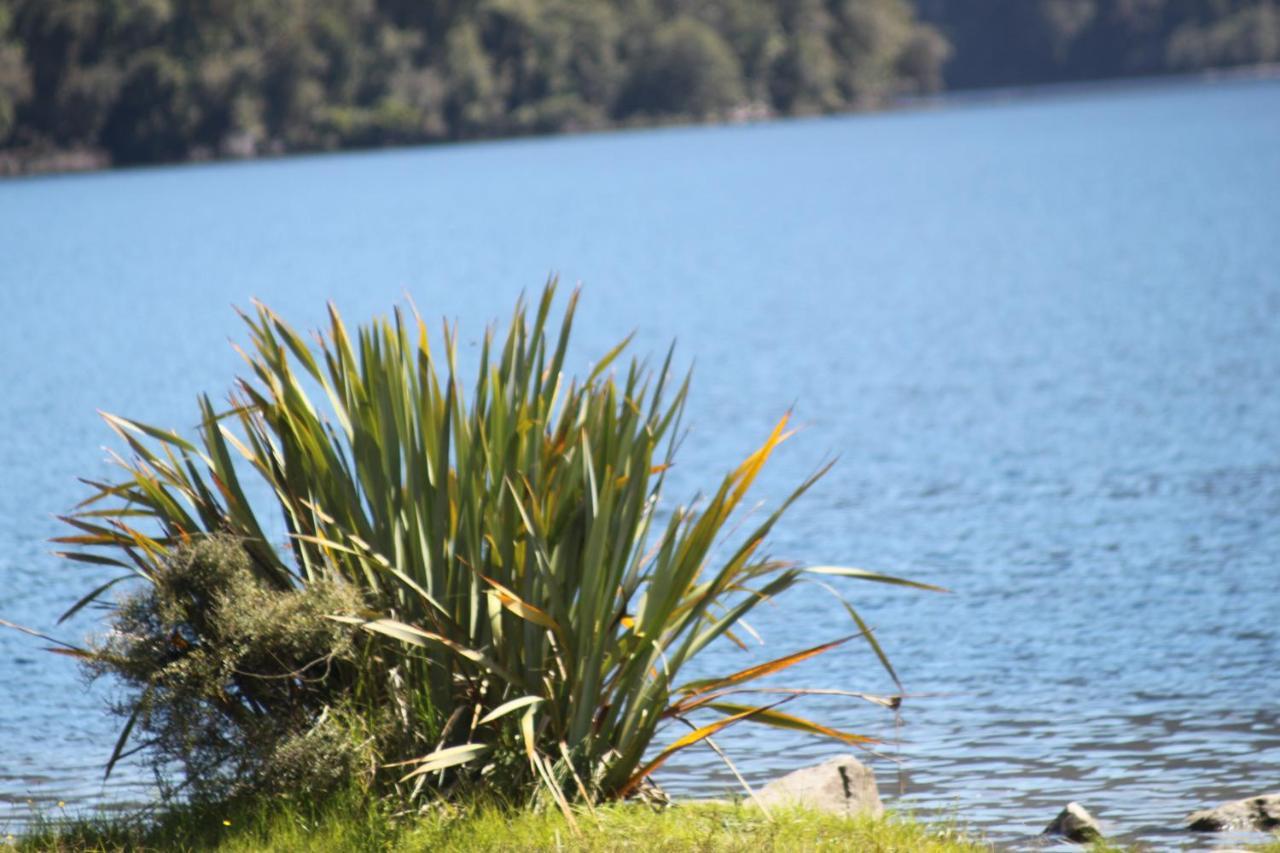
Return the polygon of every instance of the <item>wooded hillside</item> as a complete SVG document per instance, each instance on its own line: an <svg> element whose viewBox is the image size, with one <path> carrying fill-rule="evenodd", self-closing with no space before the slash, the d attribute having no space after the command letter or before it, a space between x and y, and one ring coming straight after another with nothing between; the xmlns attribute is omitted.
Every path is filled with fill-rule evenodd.
<svg viewBox="0 0 1280 853"><path fill-rule="evenodd" d="M566 131L671 121L832 112L880 105L902 94L961 88L1150 74L1280 60L1280 9L1274 0L833 0L162 0L0 0L0 171L58 152L85 152L103 161L124 164Z"/></svg>
<svg viewBox="0 0 1280 853"><path fill-rule="evenodd" d="M118 163L165 161L203 155L322 149L584 129L620 124L747 114L797 114L877 105L898 93L939 88L946 43L932 28L918 24L906 0L325 0L0 0L0 145L27 148L102 148Z"/></svg>

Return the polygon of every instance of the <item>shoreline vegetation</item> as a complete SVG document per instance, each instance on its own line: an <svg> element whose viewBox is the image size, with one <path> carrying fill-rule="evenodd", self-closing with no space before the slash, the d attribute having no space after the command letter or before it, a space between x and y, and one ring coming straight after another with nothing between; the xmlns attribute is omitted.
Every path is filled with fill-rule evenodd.
<svg viewBox="0 0 1280 853"><path fill-rule="evenodd" d="M1274 0L1241 0L1213 5L1154 0L1142 4L1062 3L1057 0L714 0L697 4L670 0L475 0L453 4L416 4L393 0L348 4L319 0L232 0L211 6L187 2L89 3L82 0L0 0L0 175L98 169L116 166L220 160L714 122L743 122L901 107L942 94L966 100L1060 85L1092 85L1234 69L1264 69L1280 60L1280 9Z"/></svg>
<svg viewBox="0 0 1280 853"><path fill-rule="evenodd" d="M89 841L33 835L33 842L84 850L115 834L123 847L186 848L206 837L186 833L237 827L256 815L275 826L310 826L344 804L339 823L385 836L397 815L417 815L412 835L480 834L458 849L540 846L545 836L588 850L593 832L609 850L616 838L601 828L602 815L618 815L623 829L647 818L685 850L686 821L658 819L670 801L650 778L673 756L691 747L710 747L739 775L713 738L736 724L763 725L863 748L879 741L799 715L814 694L887 713L900 706L902 684L876 638L845 594L868 582L940 592L937 587L846 566L796 564L768 554L768 535L789 507L831 468L825 463L744 526L747 494L774 452L793 435L785 413L764 442L701 497L683 505L666 503L664 485L682 438L690 375L674 372L674 346L658 367L626 354L627 336L578 377L565 365L579 291L568 297L556 323L554 278L536 300L519 299L504 334L487 330L475 369L457 367L459 329L445 322L437 335L413 308L349 329L331 304L328 326L308 340L263 304L241 313L251 340L240 352L249 369L222 403L200 396L201 424L193 437L104 413L128 454L116 454L117 474L105 481L85 481L90 494L66 517L59 555L86 568L91 589L62 616L98 607L102 628L81 647L14 624L118 687L111 710L123 721L106 773L135 752L155 772L162 815L158 824L79 824ZM745 621L757 608L802 585L819 587L848 625L841 636L711 677L689 678L690 663L709 647L764 642ZM771 677L853 642L867 644L897 692L885 695L793 685ZM706 850L765 845L790 824L690 805L718 839ZM813 815L792 823L817 845L831 830ZM475 803L503 803L496 830Z"/></svg>
<svg viewBox="0 0 1280 853"><path fill-rule="evenodd" d="M734 853L744 850L778 853L815 850L918 853L983 853L992 847L951 820L930 824L909 816L843 817L797 807L765 812L741 803L689 803L658 808L638 803L611 804L576 810L574 826L555 810L534 811L478 802L436 809L425 814L397 815L356 795L314 803L286 801L168 810L149 821L125 818L35 822L26 833L8 839L13 850L47 853L107 853L111 851L222 851L226 853L372 853L386 851L431 851L435 853L505 853L509 851L634 851L638 853Z"/></svg>
<svg viewBox="0 0 1280 853"><path fill-rule="evenodd" d="M398 813L356 790L314 802L289 798L168 807L156 812L97 818L35 818L18 834L0 832L0 848L22 853L85 853L204 851L227 853L380 853L387 851L430 851L434 853L505 853L512 850L553 853L689 853L845 851L852 853L990 853L998 848L954 813L933 820L909 813L845 816L798 806L771 809L767 814L743 801L679 802L663 806L632 802L575 808L573 825L555 809L531 810L483 800L438 806L418 813ZM1099 838L1073 843L1077 849L1100 853L1148 853L1153 847ZM1256 853L1280 853L1280 838L1267 842L1231 845L1226 849ZM1023 840L1033 847L1055 841L1041 836Z"/></svg>
<svg viewBox="0 0 1280 853"><path fill-rule="evenodd" d="M172 166L221 164L297 158L337 154L452 147L462 145L623 133L637 131L762 124L824 117L816 115L778 115L744 109L726 116L697 119L651 120L624 125L529 134L336 149L321 151L286 151L239 156L235 155L196 157L170 162L115 165L105 151L91 149L56 150L38 154L0 150L0 180L18 178ZM1280 62L1213 68L1195 72L1042 83L963 90L944 90L931 93L900 97L882 105L829 114L825 117L859 116L1048 99L1131 90L1137 91L1194 84L1280 80Z"/></svg>

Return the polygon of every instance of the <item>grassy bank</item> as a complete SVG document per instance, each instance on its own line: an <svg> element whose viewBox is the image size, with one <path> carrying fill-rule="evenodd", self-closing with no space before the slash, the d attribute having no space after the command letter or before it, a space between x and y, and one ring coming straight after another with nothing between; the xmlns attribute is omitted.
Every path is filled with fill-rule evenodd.
<svg viewBox="0 0 1280 853"><path fill-rule="evenodd" d="M518 850L587 853L594 851L702 851L706 853L737 851L866 851L874 853L974 853L994 848L954 823L927 824L899 814L880 819L839 817L800 809L774 810L770 816L748 806L726 803L694 803L658 809L638 804L617 804L575 811L576 832L558 810L503 809L489 806L446 807L425 816L398 816L355 795L316 806L281 800L201 809L179 808L145 820L139 817L65 822L39 821L22 837L0 835L0 850L93 853L112 851L215 851L251 853L414 851L476 853ZM1093 853L1134 853L1152 848L1100 842L1086 848ZM1244 848L1259 853L1280 853L1280 840Z"/></svg>
<svg viewBox="0 0 1280 853"><path fill-rule="evenodd" d="M801 810L777 811L769 818L757 809L731 804L692 804L660 809L630 804L576 811L577 835L560 812L473 807L419 817L397 817L355 800L331 803L319 809L278 802L271 806L172 811L147 824L137 821L85 821L63 826L44 824L12 842L19 851L213 850L248 853L262 851L510 851L801 851L805 850L920 851L927 853L965 853L990 849L950 825L930 826L905 818L848 819Z"/></svg>

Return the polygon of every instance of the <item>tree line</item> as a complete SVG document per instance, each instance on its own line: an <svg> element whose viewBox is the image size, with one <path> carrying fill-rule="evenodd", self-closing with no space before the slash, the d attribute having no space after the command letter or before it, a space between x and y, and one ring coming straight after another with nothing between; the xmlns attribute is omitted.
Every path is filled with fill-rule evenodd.
<svg viewBox="0 0 1280 853"><path fill-rule="evenodd" d="M30 157L53 151L94 151L119 164L566 131L655 122L831 112L881 105L901 95L935 90L1154 73L1280 60L1280 11L1273 0L792 0L122 0L0 0L0 153Z"/></svg>
<svg viewBox="0 0 1280 853"><path fill-rule="evenodd" d="M949 88L1004 86L1198 71L1207 68L1280 62L1280 4L1273 0L915 0L918 16L944 32L955 51L944 75Z"/></svg>
<svg viewBox="0 0 1280 853"><path fill-rule="evenodd" d="M917 21L907 0L324 0L0 0L0 146L29 150L102 149L117 163L169 161L193 157L325 149L587 129L624 124L751 115L826 112L880 104L899 93L937 89L946 46L936 29Z"/></svg>

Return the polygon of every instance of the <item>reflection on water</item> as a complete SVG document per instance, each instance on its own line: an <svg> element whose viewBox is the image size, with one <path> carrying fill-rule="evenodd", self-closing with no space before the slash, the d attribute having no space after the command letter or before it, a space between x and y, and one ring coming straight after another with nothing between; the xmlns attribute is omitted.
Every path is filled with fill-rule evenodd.
<svg viewBox="0 0 1280 853"><path fill-rule="evenodd" d="M0 183L0 429L0 617L48 628L95 574L60 565L46 553L59 513L83 495L73 478L105 472L96 407L179 428L192 425L196 390L225 388L237 364L225 341L241 335L227 306L259 295L300 325L316 325L329 296L352 318L385 310L407 288L426 314L449 313L474 334L550 268L586 283L575 365L634 327L640 352L660 351L675 336L684 358L697 359L688 438L670 481L673 496L690 496L759 440L792 403L805 428L760 484L766 506L832 451L842 460L778 529L773 552L805 561L862 565L943 585L946 596L846 585L896 662L908 690L900 727L880 709L814 698L803 710L886 741L874 765L891 804L954 814L1004 844L1025 845L1068 800L1079 800L1122 835L1163 848L1206 843L1168 830L1195 808L1280 787L1280 738L1275 671L1280 659L1280 242L1280 87L1275 82L1158 88L1023 103L739 128L672 130ZM70 665L9 631L0 634L0 823L21 821L34 803L72 808L149 797L144 769L127 766L104 788L98 767L113 745L115 722L101 713L106 687L85 690ZM776 654L844 631L825 594L814 587L759 613L754 624ZM721 740L756 782L830 754L826 743L743 730ZM893 687L866 649L845 647L790 674L789 683L887 693ZM728 785L713 756L689 756L660 779L675 792L705 794ZM751 658L727 647L700 663L706 673L744 666ZM64 629L73 637L94 627L87 617Z"/></svg>

